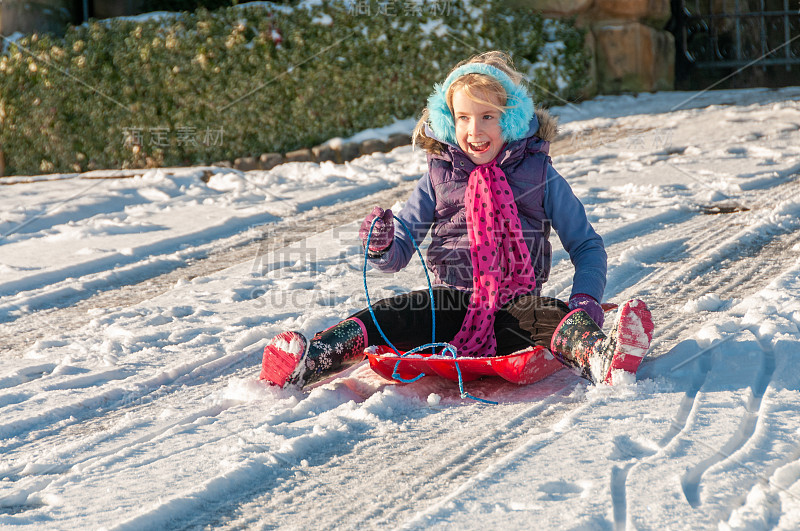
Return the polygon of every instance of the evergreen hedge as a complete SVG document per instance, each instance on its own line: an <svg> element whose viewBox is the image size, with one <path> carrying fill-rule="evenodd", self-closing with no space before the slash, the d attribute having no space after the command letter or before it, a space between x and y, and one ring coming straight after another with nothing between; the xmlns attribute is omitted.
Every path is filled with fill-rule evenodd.
<svg viewBox="0 0 800 531"><path fill-rule="evenodd" d="M95 21L70 29L62 40L49 35L29 35L8 46L0 56L0 148L5 153L6 175L80 171L97 167L126 168L207 163L266 152L286 152L419 114L432 87L457 62L479 51L502 49L511 52L518 67L528 71L536 101L545 104L561 98L570 100L580 96L586 85L588 61L582 33L567 22L546 20L536 13L506 8L500 0L408 2L320 0L291 7L259 2L211 11L201 9L145 21L118 19Z"/></svg>

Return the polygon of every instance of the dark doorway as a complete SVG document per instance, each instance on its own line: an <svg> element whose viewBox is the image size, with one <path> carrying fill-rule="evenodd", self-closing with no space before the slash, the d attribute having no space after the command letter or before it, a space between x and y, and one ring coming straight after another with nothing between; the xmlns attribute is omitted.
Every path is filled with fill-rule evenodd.
<svg viewBox="0 0 800 531"><path fill-rule="evenodd" d="M676 36L676 88L683 90L695 90L709 88L775 87L800 84L800 6L796 0L672 0L672 17L667 28Z"/></svg>

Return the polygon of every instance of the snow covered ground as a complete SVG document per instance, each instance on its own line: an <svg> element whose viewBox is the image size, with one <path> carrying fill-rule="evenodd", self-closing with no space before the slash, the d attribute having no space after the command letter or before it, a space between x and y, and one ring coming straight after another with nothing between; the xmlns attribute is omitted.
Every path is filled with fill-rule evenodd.
<svg viewBox="0 0 800 531"><path fill-rule="evenodd" d="M525 388L491 379L466 384L470 394L500 401L495 407L460 398L456 384L429 376L406 386L383 380L363 364L309 391L277 390L257 382L261 351L268 337L289 328L315 333L365 305L357 225L369 209L354 204L411 185L424 171L424 156L406 147L340 165L296 163L246 174L214 167L3 179L0 189L0 483L0 525L19 528L330 528L797 529L800 525L800 119L800 88L609 97L558 109L566 135L554 145L554 163L583 201L610 254L607 300L618 302L637 295L652 305L656 324L654 346L635 383L592 387L566 369ZM373 299L425 286L420 265L416 261L398 275L367 274ZM182 277L183 266L238 247L250 253L224 269ZM567 297L573 269L555 236L554 267L546 294ZM127 285L143 293L156 276L172 283L130 305L113 296Z"/></svg>

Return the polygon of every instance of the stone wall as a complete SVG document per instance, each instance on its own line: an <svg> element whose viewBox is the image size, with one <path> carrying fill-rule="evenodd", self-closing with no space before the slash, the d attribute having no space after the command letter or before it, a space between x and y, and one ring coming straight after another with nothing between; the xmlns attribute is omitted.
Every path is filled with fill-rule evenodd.
<svg viewBox="0 0 800 531"><path fill-rule="evenodd" d="M673 35L663 29L671 15L670 0L514 0L519 7L539 10L546 16L555 18L575 16L578 26L587 29L587 45L594 57L594 85L599 93L642 92L661 90L672 90L674 86L675 44Z"/></svg>
<svg viewBox="0 0 800 531"><path fill-rule="evenodd" d="M306 148L287 153L265 153L258 157L242 157L232 161L224 161L214 162L214 166L230 167L241 171L260 170L268 170L280 164L287 162L315 162L319 163L328 161L340 164L354 159L361 156L377 152L388 152L397 147L411 144L411 136L403 133L396 133L388 136L387 140L369 139L359 142L335 142L323 144L312 148Z"/></svg>

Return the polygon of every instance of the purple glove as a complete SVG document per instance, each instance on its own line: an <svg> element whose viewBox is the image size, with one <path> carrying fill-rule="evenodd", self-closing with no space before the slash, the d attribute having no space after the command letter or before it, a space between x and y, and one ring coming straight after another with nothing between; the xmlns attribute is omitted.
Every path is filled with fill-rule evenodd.
<svg viewBox="0 0 800 531"><path fill-rule="evenodd" d="M604 321L604 311L599 303L592 297L586 294L580 293L572 296L569 301L569 306L570 310L581 309L587 312L598 326L602 328Z"/></svg>
<svg viewBox="0 0 800 531"><path fill-rule="evenodd" d="M394 237L394 231L393 214L390 208L385 211L381 207L375 206L372 211L364 220L360 228L359 235L365 247L369 238L369 253L370 257L375 258L382 256L392 244ZM369 237L371 225L375 218L379 218L372 229L371 237Z"/></svg>

